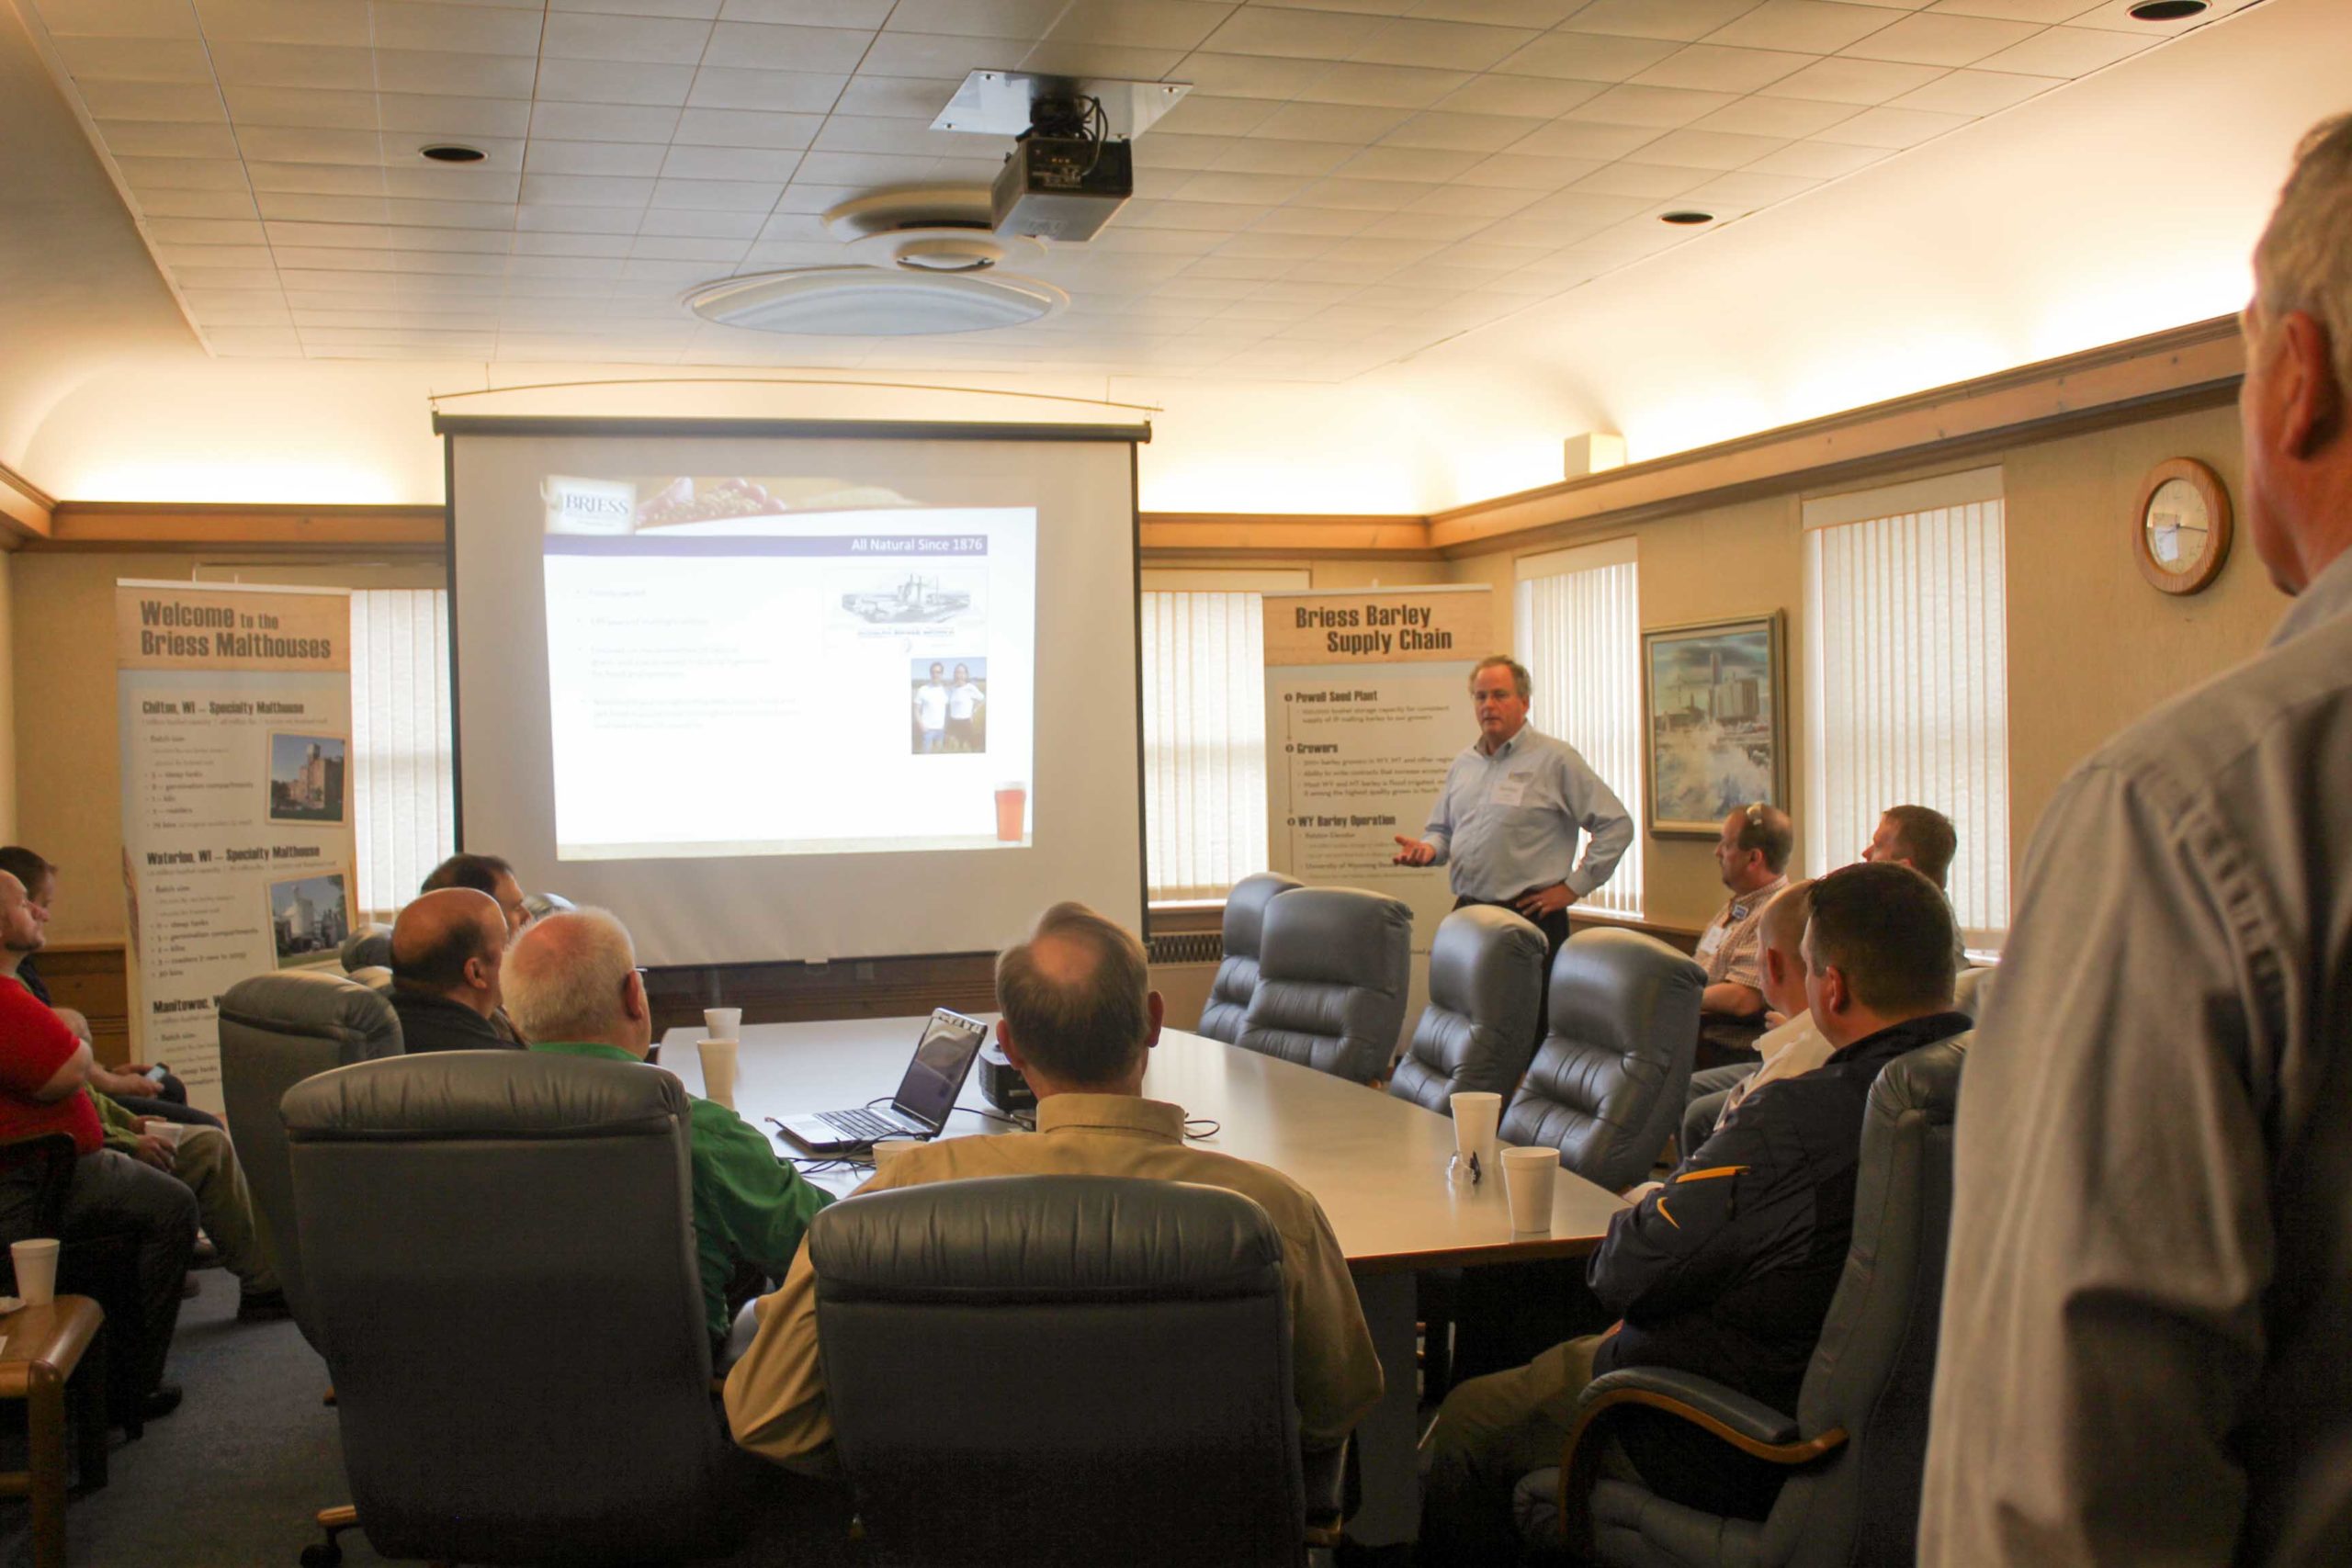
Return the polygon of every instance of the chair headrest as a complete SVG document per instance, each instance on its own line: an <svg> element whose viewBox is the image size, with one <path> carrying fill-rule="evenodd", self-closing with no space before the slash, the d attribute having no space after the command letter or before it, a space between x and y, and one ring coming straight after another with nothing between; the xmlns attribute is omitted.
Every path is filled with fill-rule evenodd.
<svg viewBox="0 0 2352 1568"><path fill-rule="evenodd" d="M1572 935L1555 962L1549 982L1550 1032L1631 1050L1636 1022L1652 1018L1668 998L1677 998L1694 1006L1704 985L1704 971L1694 960L1646 933L1617 929L1589 929ZM1678 1032L1682 1026L1678 1017L1672 1025Z"/></svg>
<svg viewBox="0 0 2352 1568"><path fill-rule="evenodd" d="M820 1213L808 1235L811 1259L827 1300L937 1299L944 1292L976 1304L1052 1299L1057 1302L1228 1298L1280 1287L1281 1243L1272 1223L1255 1201L1224 1189L1178 1182L1108 1177L1055 1175L1006 1177L939 1182L863 1195Z"/></svg>
<svg viewBox="0 0 2352 1568"><path fill-rule="evenodd" d="M1871 1111L1875 1115L1894 1116L1908 1111L1919 1111L1932 1122L1949 1122L1954 1116L1967 1047L1973 1043L1973 1029L1908 1052L1888 1063L1881 1071L1870 1093Z"/></svg>
<svg viewBox="0 0 2352 1568"><path fill-rule="evenodd" d="M288 970L251 976L232 986L220 1001L219 1015L222 1021L267 1032L333 1039L374 1035L389 1031L397 1036L397 1020L383 995L340 974L319 968Z"/></svg>
<svg viewBox="0 0 2352 1568"><path fill-rule="evenodd" d="M1398 899L1364 890L1340 887L1302 887L1285 893L1268 907L1261 944L1261 971L1266 976L1347 985L1365 985L1367 965L1378 965L1399 933L1408 942L1413 919L1410 908Z"/></svg>
<svg viewBox="0 0 2352 1568"><path fill-rule="evenodd" d="M535 919L554 913L574 911L578 907L574 902L560 895L543 892L525 894L522 903Z"/></svg>
<svg viewBox="0 0 2352 1568"><path fill-rule="evenodd" d="M1432 941L1429 961L1429 987L1432 998L1464 998L1485 994L1493 987L1513 983L1525 984L1529 969L1540 972L1547 953L1547 941L1539 928L1510 909L1493 906L1470 906L1449 913L1440 924Z"/></svg>
<svg viewBox="0 0 2352 1568"><path fill-rule="evenodd" d="M342 944L339 954L343 968L347 972L374 967L390 967L391 928L381 924L368 924L356 929Z"/></svg>
<svg viewBox="0 0 2352 1568"><path fill-rule="evenodd" d="M1228 891L1222 921L1222 946L1226 953L1254 956L1260 949L1264 908L1276 896L1303 886L1301 882L1282 874L1266 872L1242 878Z"/></svg>
<svg viewBox="0 0 2352 1568"><path fill-rule="evenodd" d="M687 1114L686 1096L678 1079L657 1067L546 1053L489 1050L404 1055L355 1064L305 1079L286 1093L281 1109L289 1141L459 1139L476 1137L565 1139L596 1136L666 1136Z"/></svg>

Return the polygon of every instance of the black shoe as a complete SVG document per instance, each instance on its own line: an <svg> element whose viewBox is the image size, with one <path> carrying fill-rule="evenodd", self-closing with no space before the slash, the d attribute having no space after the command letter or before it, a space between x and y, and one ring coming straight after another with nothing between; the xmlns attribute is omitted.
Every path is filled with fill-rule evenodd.
<svg viewBox="0 0 2352 1568"><path fill-rule="evenodd" d="M236 1318L241 1322L259 1322L282 1320L291 1317L290 1307L282 1290L273 1290L266 1292L248 1292L242 1294Z"/></svg>
<svg viewBox="0 0 2352 1568"><path fill-rule="evenodd" d="M178 1385L164 1382L141 1397L141 1416L148 1420L159 1419L171 1414L180 1406L184 1397L183 1389Z"/></svg>

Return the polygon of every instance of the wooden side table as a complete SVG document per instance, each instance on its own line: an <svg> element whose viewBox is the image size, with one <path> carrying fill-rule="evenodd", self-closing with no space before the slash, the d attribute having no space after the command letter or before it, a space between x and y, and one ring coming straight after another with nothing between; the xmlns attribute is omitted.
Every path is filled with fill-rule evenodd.
<svg viewBox="0 0 2352 1568"><path fill-rule="evenodd" d="M64 1294L45 1306L28 1306L0 1319L0 1398L28 1402L28 1471L0 1473L0 1495L27 1495L30 1501L35 1568L63 1568L66 1560L67 1389L78 1370L87 1368L79 1383L75 1423L82 1482L94 1489L107 1482L107 1449L101 1309L93 1299Z"/></svg>

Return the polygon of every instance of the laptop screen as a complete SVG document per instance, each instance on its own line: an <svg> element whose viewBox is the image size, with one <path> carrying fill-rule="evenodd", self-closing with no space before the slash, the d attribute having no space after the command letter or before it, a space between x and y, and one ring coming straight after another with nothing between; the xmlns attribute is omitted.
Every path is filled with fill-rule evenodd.
<svg viewBox="0 0 2352 1568"><path fill-rule="evenodd" d="M933 1012L893 1100L893 1109L919 1120L934 1130L945 1122L988 1031L985 1023L943 1009Z"/></svg>

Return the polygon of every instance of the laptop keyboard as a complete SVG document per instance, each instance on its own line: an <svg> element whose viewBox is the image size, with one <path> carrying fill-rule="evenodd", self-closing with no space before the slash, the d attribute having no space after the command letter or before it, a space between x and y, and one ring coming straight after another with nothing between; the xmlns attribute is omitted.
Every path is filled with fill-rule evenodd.
<svg viewBox="0 0 2352 1568"><path fill-rule="evenodd" d="M903 1134L903 1129L870 1111L859 1110L820 1112L820 1119L848 1137L869 1142Z"/></svg>

